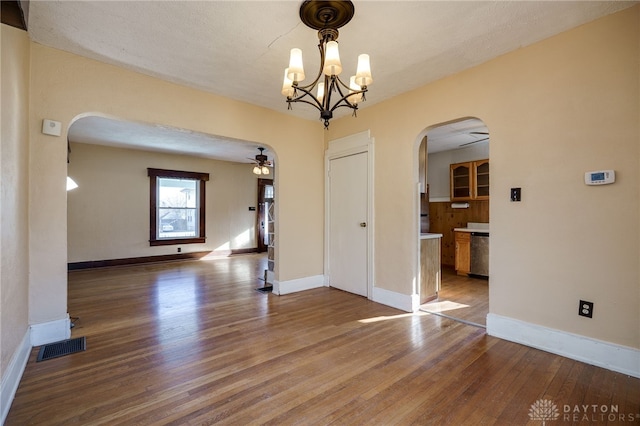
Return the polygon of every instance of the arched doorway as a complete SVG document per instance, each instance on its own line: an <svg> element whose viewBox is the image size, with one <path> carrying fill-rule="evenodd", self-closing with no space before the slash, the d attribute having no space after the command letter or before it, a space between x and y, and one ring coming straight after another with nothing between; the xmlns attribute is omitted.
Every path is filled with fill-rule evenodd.
<svg viewBox="0 0 640 426"><path fill-rule="evenodd" d="M425 234L440 235L440 281L436 293L426 298L421 295L421 301L428 300L421 305L421 310L463 321L475 325L485 327L488 310L488 291L489 275L488 271L489 213L489 147L490 137L488 128L480 119L468 117L427 127L420 135L417 157L420 190L418 203L420 230L423 239ZM472 259L475 265L473 271L470 266ZM484 265L486 270L481 269L478 265ZM424 262L422 252L420 262Z"/></svg>
<svg viewBox="0 0 640 426"><path fill-rule="evenodd" d="M254 166L252 159L258 148L266 145L192 131L159 124L135 122L92 113L79 115L69 126L68 139L70 150L68 172L80 186L67 195L67 242L69 267L81 267L89 263L101 262L100 266L109 266L134 260L138 263L157 258L198 258L256 251L257 241L256 223L257 175L251 172ZM174 171L210 173L212 178L204 184L207 189L206 204L206 242L149 244L149 168ZM179 221L165 222L157 222L165 233L177 233ZM268 147L271 175L275 175L275 152Z"/></svg>

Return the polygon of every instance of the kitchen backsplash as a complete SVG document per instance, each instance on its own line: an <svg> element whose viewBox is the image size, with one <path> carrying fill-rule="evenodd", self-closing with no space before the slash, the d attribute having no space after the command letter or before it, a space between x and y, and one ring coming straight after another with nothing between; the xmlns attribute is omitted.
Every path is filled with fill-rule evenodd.
<svg viewBox="0 0 640 426"><path fill-rule="evenodd" d="M469 223L489 223L489 200L474 200L469 202L469 208L461 209L455 209L451 208L451 202L433 202L429 203L429 217L430 221L429 232L435 233L439 233L443 235L441 249L443 265L453 266L455 261L455 245L453 228L467 228Z"/></svg>

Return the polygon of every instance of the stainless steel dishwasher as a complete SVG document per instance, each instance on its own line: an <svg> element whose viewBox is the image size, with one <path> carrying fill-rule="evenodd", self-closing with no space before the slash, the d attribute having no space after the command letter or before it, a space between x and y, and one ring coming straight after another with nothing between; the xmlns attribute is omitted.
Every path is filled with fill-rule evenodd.
<svg viewBox="0 0 640 426"><path fill-rule="evenodd" d="M470 262L470 274L486 277L489 277L489 233L481 232L472 232L471 235Z"/></svg>

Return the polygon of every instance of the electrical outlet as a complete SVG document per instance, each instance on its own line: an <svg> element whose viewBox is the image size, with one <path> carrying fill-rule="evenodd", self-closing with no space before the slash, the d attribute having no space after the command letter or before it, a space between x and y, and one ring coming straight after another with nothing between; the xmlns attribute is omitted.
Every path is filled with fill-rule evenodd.
<svg viewBox="0 0 640 426"><path fill-rule="evenodd" d="M179 246L177 249L178 254L179 253L181 252L181 248Z"/></svg>
<svg viewBox="0 0 640 426"><path fill-rule="evenodd" d="M521 188L511 188L510 194L510 198L511 202L520 202L521 200Z"/></svg>
<svg viewBox="0 0 640 426"><path fill-rule="evenodd" d="M586 301L580 300L579 305L579 309L578 314L585 317L592 318L593 316L594 303Z"/></svg>

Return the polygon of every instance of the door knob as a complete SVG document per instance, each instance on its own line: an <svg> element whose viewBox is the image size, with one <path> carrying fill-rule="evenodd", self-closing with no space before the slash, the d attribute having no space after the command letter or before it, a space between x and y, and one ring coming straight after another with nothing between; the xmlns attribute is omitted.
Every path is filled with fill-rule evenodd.
<svg viewBox="0 0 640 426"><path fill-rule="evenodd" d="M360 225L360 227L364 227L363 228L367 226L366 222L361 222Z"/></svg>

